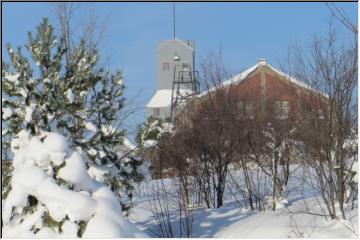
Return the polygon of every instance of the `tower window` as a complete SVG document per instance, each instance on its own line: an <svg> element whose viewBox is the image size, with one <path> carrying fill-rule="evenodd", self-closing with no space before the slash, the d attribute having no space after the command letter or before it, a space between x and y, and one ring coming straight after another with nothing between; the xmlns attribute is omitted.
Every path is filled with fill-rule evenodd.
<svg viewBox="0 0 360 240"><path fill-rule="evenodd" d="M162 70L165 71L169 71L169 69L170 67L168 62L164 63L162 65Z"/></svg>

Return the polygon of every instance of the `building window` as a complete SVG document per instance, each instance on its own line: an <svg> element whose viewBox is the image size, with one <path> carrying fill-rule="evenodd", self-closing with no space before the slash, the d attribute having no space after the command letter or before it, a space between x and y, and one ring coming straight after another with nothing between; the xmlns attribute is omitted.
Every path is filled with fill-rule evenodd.
<svg viewBox="0 0 360 240"><path fill-rule="evenodd" d="M169 63L163 63L162 66L162 70L165 71L169 71L170 65L169 67Z"/></svg>
<svg viewBox="0 0 360 240"><path fill-rule="evenodd" d="M160 115L160 108L153 108L153 113L154 117L159 117Z"/></svg>
<svg viewBox="0 0 360 240"><path fill-rule="evenodd" d="M288 118L289 114L289 101L280 100L275 102L275 111L276 117L280 119L284 119Z"/></svg>
<svg viewBox="0 0 360 240"><path fill-rule="evenodd" d="M253 118L254 116L254 107L252 102L246 101L239 101L237 104L238 111L242 114L241 115L247 118Z"/></svg>

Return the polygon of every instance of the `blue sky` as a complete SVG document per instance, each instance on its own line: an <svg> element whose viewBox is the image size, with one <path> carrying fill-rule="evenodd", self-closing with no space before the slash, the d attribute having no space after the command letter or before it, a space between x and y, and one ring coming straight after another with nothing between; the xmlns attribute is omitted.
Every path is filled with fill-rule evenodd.
<svg viewBox="0 0 360 240"><path fill-rule="evenodd" d="M196 58L200 59L211 51L217 49L221 45L224 63L233 73L237 73L255 64L258 58L267 58L269 63L275 66L284 58L290 45L296 42L306 47L314 34L321 34L326 32L330 13L325 3L176 3L176 34L178 38L196 40ZM108 24L104 39L100 47L101 54L111 59L109 66L111 70L122 70L124 75L126 86L126 95L129 100L138 95L136 103L140 109L132 118L127 121L127 127L133 128L138 124L145 120L146 114L145 106L156 90L156 49L159 41L172 38L172 3L119 3L81 3L79 15L85 18L89 7L93 7L100 19L108 18ZM53 14L52 3L6 3L2 2L2 52L9 41L13 47L25 44L27 40L27 31L33 31L43 17L48 17L55 27L57 23ZM357 3L336 3L345 10L354 21L357 19ZM4 60L8 59L7 54L3 54ZM343 34L349 34L344 29Z"/></svg>

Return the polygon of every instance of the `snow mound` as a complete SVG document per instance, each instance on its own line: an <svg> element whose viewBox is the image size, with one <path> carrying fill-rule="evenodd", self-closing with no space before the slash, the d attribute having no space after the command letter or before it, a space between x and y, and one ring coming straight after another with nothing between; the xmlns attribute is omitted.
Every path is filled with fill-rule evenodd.
<svg viewBox="0 0 360 240"><path fill-rule="evenodd" d="M94 189L96 185L95 181L90 177L87 171L85 161L82 157L78 152L74 152L69 158L65 160L66 164L64 167L59 170L58 176L62 179L70 183L74 184L76 190L86 190L90 191L94 190Z"/></svg>
<svg viewBox="0 0 360 240"><path fill-rule="evenodd" d="M66 139L62 135L55 133L48 133L44 141L44 145L49 151L56 152L67 152L68 150L68 145Z"/></svg>
<svg viewBox="0 0 360 240"><path fill-rule="evenodd" d="M39 185L47 178L47 176L44 171L43 171L39 168L35 166L31 166L26 168L20 169L14 172L13 176L12 177L12 183L13 187L19 186L22 189L27 189L29 193L30 192L34 192Z"/></svg>
<svg viewBox="0 0 360 240"><path fill-rule="evenodd" d="M44 167L49 165L50 163L50 159L49 152L39 138L35 137L34 137L30 140L28 149L27 151L30 158L34 160L38 166Z"/></svg>
<svg viewBox="0 0 360 240"><path fill-rule="evenodd" d="M67 220L63 223L62 228L62 232L61 237L64 238L76 238L77 236L78 229L79 229L77 224L74 223Z"/></svg>

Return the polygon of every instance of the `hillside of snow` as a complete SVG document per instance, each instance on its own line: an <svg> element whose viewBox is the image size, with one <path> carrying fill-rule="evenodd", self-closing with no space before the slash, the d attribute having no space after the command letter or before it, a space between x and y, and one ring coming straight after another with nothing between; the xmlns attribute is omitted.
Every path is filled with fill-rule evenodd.
<svg viewBox="0 0 360 240"><path fill-rule="evenodd" d="M318 201L321 201L319 197L314 194L311 187L306 183L302 177L301 170L295 166L293 166L294 171L291 178L287 203L273 211L270 208L260 212L255 210L251 210L245 206L243 199L230 193L229 189L226 190L224 207L218 209L214 208L210 209L199 207L194 207L194 219L192 227L192 237L221 238L333 238L358 238L358 205L351 211L351 206L347 205L346 213L351 217L345 220L338 219L334 220L310 213L316 212L320 212ZM130 220L151 237L159 237L159 227L151 209L150 201L156 198L151 189L162 180L154 180L151 182L140 186L138 191L142 194L136 201L135 206L130 215ZM170 208L171 222L174 235L178 234L179 218L175 202ZM171 195L175 195L176 183L176 179L164 179L163 182L167 192L171 200ZM241 171L236 170L235 174Z"/></svg>

